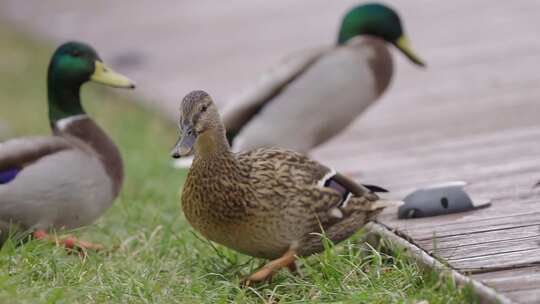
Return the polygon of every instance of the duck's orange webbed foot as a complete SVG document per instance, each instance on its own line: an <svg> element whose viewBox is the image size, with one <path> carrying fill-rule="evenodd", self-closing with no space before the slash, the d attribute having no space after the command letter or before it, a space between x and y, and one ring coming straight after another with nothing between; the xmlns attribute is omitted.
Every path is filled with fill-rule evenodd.
<svg viewBox="0 0 540 304"><path fill-rule="evenodd" d="M286 267L292 272L296 271L295 257L296 253L294 250L288 250L283 256L275 260L273 260L268 263L260 269L252 274L246 279L244 280L242 285L246 287L253 283L263 282L264 281L271 280L274 273L282 268Z"/></svg>
<svg viewBox="0 0 540 304"><path fill-rule="evenodd" d="M33 232L33 237L39 240L44 240L64 247L70 249L75 249L80 251L89 250L93 250L98 251L104 249L103 245L80 240L75 237L71 236L64 238L60 238L56 236L52 236L43 230L37 230Z"/></svg>

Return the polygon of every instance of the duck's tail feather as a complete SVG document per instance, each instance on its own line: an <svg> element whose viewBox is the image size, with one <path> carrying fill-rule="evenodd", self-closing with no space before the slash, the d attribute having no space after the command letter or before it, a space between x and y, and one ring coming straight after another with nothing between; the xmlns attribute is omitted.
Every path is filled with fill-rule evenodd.
<svg viewBox="0 0 540 304"><path fill-rule="evenodd" d="M377 192L381 192L383 193L390 192L386 189L376 185L366 184L361 184L365 187L371 191L377 193Z"/></svg>

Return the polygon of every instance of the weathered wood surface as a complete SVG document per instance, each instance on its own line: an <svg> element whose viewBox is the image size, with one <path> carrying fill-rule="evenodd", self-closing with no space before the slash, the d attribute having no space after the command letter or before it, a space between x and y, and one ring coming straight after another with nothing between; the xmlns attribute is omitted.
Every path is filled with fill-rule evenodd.
<svg viewBox="0 0 540 304"><path fill-rule="evenodd" d="M532 266L530 267L522 268L476 274L472 276L475 279L481 281L490 286L491 286L501 293L502 293L520 303L539 303L540 299L538 295L540 280L540 266Z"/></svg>
<svg viewBox="0 0 540 304"><path fill-rule="evenodd" d="M491 287L485 285L478 280L476 280L453 269L450 269L440 261L427 253L424 250L391 231L382 224L371 222L366 227L367 232L383 238L391 242L394 248L399 249L406 255L413 259L419 264L441 272L446 276L450 276L456 283L462 286L467 285L473 287L479 299L479 304L487 304L491 303L504 304L510 304L515 302ZM368 241L374 241L377 245L377 238L368 237Z"/></svg>
<svg viewBox="0 0 540 304"><path fill-rule="evenodd" d="M406 79L402 78L399 69L393 86L376 107L356 122L346 133L313 153L316 157L364 182L378 184L393 190L393 197L401 198L420 187L444 181L463 180L468 182L466 189L474 199L491 199L492 207L466 213L411 220L398 220L396 210L387 210L379 219L380 223L402 235L429 253L446 262L453 268L473 277L519 303L540 303L540 189L532 187L540 178L540 65L540 43L531 41L534 32L533 27L540 27L540 3L518 1L509 6L501 3L473 1L485 4L485 8L493 14L491 23L468 23L472 20L455 20L456 28L469 27L468 39L455 35L455 46L437 49L437 56L428 59L427 71L408 71Z"/></svg>
<svg viewBox="0 0 540 304"><path fill-rule="evenodd" d="M539 303L538 291L538 287L540 283L540 266L532 266L525 268L504 270L504 271L489 272L481 274L473 275L474 278L483 282L493 287L500 292L504 293L509 297L519 302L528 303Z"/></svg>
<svg viewBox="0 0 540 304"><path fill-rule="evenodd" d="M419 187L447 180L466 180L471 184L466 188L473 196L492 199L493 207L463 214L399 222L391 209L380 218L381 223L406 235L424 249L445 259L457 270L471 270L474 277L521 303L540 303L540 285L537 279L540 253L535 245L540 233L540 190L531 187L540 177L540 58L540 1L523 0L509 1L476 0L434 1L385 0L400 11L415 49L429 64L425 71L413 67L395 51L396 73L388 93L340 137L313 152L313 156L360 180L390 188L398 198ZM178 99L191 89L205 88L221 103L255 81L261 72L292 51L333 43L339 19L344 10L358 1L297 0L208 2L202 1L131 1L129 6L102 0L90 2L0 0L0 15L59 42L74 38L92 42L109 62L138 81L142 92L149 96L168 114L175 118Z"/></svg>

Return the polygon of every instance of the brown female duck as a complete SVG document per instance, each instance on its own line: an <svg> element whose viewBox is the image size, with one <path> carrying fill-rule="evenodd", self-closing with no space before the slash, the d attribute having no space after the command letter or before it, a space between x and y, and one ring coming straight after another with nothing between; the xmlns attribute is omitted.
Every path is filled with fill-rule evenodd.
<svg viewBox="0 0 540 304"><path fill-rule="evenodd" d="M339 242L347 238L378 214L389 202L380 200L374 191L385 191L375 186L359 185L331 169L296 152L277 148L264 148L236 154L232 152L226 138L226 132L216 106L210 96L205 91L193 91L183 99L181 107L180 129L182 134L171 154L176 158L189 154L194 147L195 156L184 187L181 200L184 213L191 225L207 238L243 253L256 257L273 260L249 277L247 281L260 281L269 278L274 272L283 267L295 268L295 256L306 256L323 250L319 234L323 231L333 242Z"/></svg>

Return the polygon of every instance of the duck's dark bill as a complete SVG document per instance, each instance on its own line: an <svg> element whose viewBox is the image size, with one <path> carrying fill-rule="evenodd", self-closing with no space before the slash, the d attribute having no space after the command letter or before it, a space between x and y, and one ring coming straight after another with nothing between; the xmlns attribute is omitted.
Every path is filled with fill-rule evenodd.
<svg viewBox="0 0 540 304"><path fill-rule="evenodd" d="M188 132L183 133L177 142L170 155L174 158L179 158L184 156L188 156L191 152L195 143L196 137L192 131L189 135Z"/></svg>

